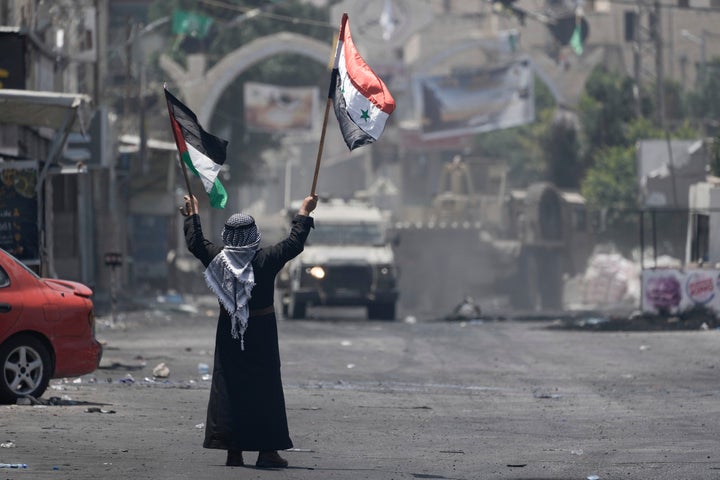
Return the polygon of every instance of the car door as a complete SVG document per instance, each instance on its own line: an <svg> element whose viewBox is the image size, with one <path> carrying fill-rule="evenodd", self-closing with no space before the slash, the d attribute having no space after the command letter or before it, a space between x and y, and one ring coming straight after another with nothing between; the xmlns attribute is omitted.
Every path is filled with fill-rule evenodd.
<svg viewBox="0 0 720 480"><path fill-rule="evenodd" d="M18 320L23 307L22 297L18 292L13 290L13 282L7 270L0 264L0 343L4 340L8 332L15 324Z"/></svg>

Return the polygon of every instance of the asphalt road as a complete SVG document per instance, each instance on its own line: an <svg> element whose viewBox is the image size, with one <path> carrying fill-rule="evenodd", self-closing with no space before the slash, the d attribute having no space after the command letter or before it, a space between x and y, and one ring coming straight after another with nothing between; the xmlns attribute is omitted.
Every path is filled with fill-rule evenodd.
<svg viewBox="0 0 720 480"><path fill-rule="evenodd" d="M283 375L290 428L296 450L283 453L292 466L284 470L262 470L251 467L224 467L224 452L201 448L209 383L198 370L199 363L212 364L215 310L193 314L144 311L122 315L114 325L99 324L97 337L106 342L102 369L78 379L55 380L43 399L60 405L0 405L0 441L12 447L0 447L0 462L28 464L25 470L0 469L0 479L383 479L587 479L720 479L720 389L718 385L720 331L715 330L674 332L595 332L549 329L550 321L422 322L368 322L361 312L316 312L311 320L279 322ZM167 378L153 378L153 369L163 362L170 369ZM254 463L255 454L245 454L246 463Z"/></svg>

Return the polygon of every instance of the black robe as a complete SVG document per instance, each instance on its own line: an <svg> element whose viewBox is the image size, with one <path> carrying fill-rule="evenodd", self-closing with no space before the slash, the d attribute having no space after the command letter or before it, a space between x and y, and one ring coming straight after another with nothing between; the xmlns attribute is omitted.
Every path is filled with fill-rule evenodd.
<svg viewBox="0 0 720 480"><path fill-rule="evenodd" d="M217 327L212 381L207 413L206 431L203 446L207 448L250 451L268 451L289 449L293 446L289 434L281 376L276 317L274 313L250 317L244 337L245 350L241 350L240 340L232 338L229 312L220 304L220 313ZM258 250L252 262L256 285L253 289L249 307L251 311L264 309L273 305L275 277L285 263L301 253L313 223L312 217L295 215L289 237L273 246ZM187 247L206 267L222 249L203 237L199 215L191 215L185 219L184 226Z"/></svg>

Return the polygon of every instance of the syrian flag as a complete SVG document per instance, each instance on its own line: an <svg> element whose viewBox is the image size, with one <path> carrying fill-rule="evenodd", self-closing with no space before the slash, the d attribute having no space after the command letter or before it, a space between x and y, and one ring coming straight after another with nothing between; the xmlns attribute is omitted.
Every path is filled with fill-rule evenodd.
<svg viewBox="0 0 720 480"><path fill-rule="evenodd" d="M343 14L334 62L329 95L333 102L334 110L344 139L350 151L360 146L375 142L381 136L388 118L395 108L395 101L384 83L365 62L357 51L352 39L347 14Z"/></svg>
<svg viewBox="0 0 720 480"><path fill-rule="evenodd" d="M206 132L199 124L196 115L164 87L171 125L177 148L181 159L194 174L200 178L205 189L209 196L211 206L215 208L224 208L227 202L227 193L217 176L226 159L227 141Z"/></svg>

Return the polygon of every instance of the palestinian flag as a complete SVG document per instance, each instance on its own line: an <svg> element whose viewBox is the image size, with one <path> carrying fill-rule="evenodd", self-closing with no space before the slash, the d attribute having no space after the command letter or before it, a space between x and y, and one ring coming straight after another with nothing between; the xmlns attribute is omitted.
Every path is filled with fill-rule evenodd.
<svg viewBox="0 0 720 480"><path fill-rule="evenodd" d="M181 160L185 163L192 173L200 178L205 189L209 196L211 206L215 208L224 208L227 202L227 194L218 177L220 170L226 159L227 141L206 132L200 125L195 114L164 87L170 121L174 137Z"/></svg>
<svg viewBox="0 0 720 480"><path fill-rule="evenodd" d="M375 142L381 136L388 118L395 108L395 101L384 83L365 62L357 51L352 39L347 14L343 14L337 46L335 54L329 96L333 103L335 114L338 120L343 137L349 149L352 150L360 146Z"/></svg>

